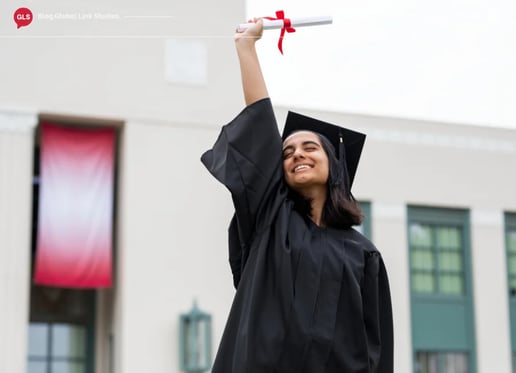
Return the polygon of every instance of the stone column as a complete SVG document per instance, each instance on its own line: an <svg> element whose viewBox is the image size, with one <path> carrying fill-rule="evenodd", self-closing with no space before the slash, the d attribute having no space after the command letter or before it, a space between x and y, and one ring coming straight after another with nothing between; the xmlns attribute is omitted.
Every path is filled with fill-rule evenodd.
<svg viewBox="0 0 516 373"><path fill-rule="evenodd" d="M472 262L474 297L477 362L477 373L488 373L492 372L503 373L511 373L511 350L507 269L503 219L503 211L474 208L471 213L472 251Z"/></svg>
<svg viewBox="0 0 516 373"><path fill-rule="evenodd" d="M394 344L395 348L394 359L394 371L398 373L408 373L413 372L412 365L412 342L410 308L410 276L408 264L409 260L408 255L406 205L402 202L386 202L373 200L372 207L373 227L372 225L373 242L382 254L389 277L393 309L394 335Z"/></svg>
<svg viewBox="0 0 516 373"><path fill-rule="evenodd" d="M37 115L30 113L0 112L0 301L0 372L21 373L26 373L27 349L27 340L29 316L31 233L32 227L32 187L34 140L34 130L37 123Z"/></svg>

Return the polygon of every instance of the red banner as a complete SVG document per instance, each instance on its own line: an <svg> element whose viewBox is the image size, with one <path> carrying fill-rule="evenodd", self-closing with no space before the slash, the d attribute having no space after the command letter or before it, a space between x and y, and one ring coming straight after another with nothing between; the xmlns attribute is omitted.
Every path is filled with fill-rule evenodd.
<svg viewBox="0 0 516 373"><path fill-rule="evenodd" d="M35 278L35 283L52 286L84 288L110 287L112 283L112 247L114 188L115 130L111 128L93 129L82 129L43 123L40 128L41 135L39 210Z"/></svg>

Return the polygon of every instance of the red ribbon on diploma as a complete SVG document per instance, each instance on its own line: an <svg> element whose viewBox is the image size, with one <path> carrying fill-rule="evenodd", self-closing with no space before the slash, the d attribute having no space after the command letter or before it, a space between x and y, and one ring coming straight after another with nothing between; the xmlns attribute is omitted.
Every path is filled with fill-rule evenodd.
<svg viewBox="0 0 516 373"><path fill-rule="evenodd" d="M270 17L262 17L269 20L283 20L283 26L281 29L281 31L278 43L278 47L282 55L283 54L282 45L282 44L285 33L285 31L289 33L295 32L296 30L291 25L291 20L287 18L284 17L284 12L283 10L280 10L276 11L276 18Z"/></svg>

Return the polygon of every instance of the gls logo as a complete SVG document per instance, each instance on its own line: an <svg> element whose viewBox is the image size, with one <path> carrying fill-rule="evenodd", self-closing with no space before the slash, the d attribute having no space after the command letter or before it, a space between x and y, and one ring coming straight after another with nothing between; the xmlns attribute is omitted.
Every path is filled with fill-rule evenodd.
<svg viewBox="0 0 516 373"><path fill-rule="evenodd" d="M22 27L29 26L33 19L33 15L30 9L23 7L16 10L13 17L18 29Z"/></svg>

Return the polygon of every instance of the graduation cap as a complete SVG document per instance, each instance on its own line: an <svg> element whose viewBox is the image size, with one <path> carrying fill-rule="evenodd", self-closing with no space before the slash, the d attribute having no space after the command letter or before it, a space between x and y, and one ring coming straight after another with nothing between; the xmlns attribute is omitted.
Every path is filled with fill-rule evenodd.
<svg viewBox="0 0 516 373"><path fill-rule="evenodd" d="M311 131L325 136L331 143L334 147L336 155L344 170L344 174L348 192L350 192L351 188L358 165L363 146L365 141L366 135L358 132L293 112L289 111L287 117L282 137L283 142L289 136L295 132L302 131Z"/></svg>

